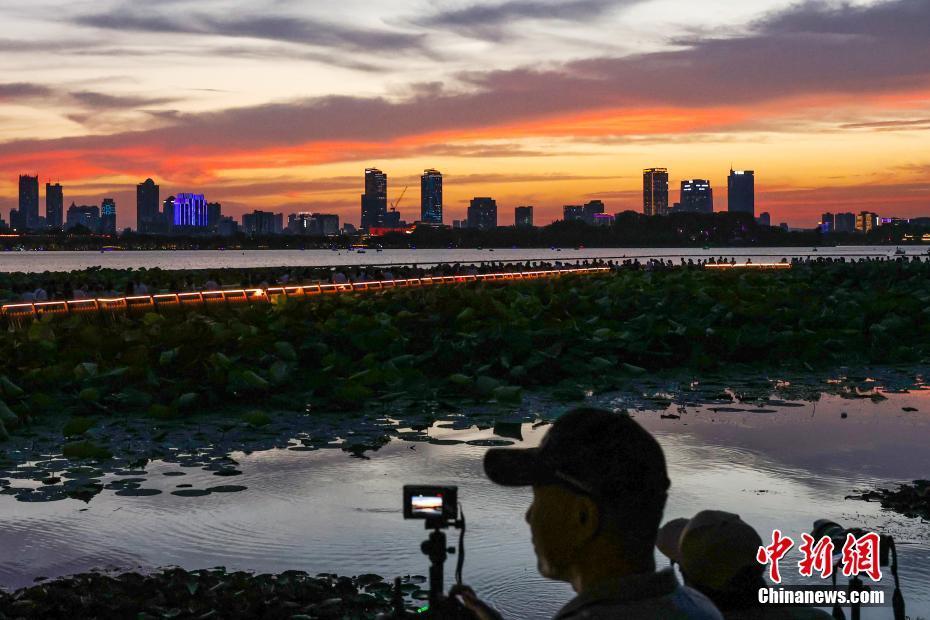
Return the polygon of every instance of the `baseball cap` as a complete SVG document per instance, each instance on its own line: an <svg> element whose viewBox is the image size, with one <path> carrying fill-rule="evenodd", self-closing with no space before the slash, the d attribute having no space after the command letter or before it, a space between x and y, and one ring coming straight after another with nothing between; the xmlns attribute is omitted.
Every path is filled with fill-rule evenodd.
<svg viewBox="0 0 930 620"><path fill-rule="evenodd" d="M663 451L654 437L627 414L592 408L580 408L567 413L556 421L535 449L493 448L485 452L484 471L493 482L507 486L520 486L560 484L602 500L621 500L634 504L636 498L664 497L670 485Z"/></svg>
<svg viewBox="0 0 930 620"><path fill-rule="evenodd" d="M698 513L690 519L680 518L668 522L659 529L656 545L662 553L680 565L689 582L693 585L701 585L723 593L731 588L733 578L748 568L762 572L763 566L756 561L756 554L763 541L753 527L743 521L738 515L724 511L706 510Z"/></svg>

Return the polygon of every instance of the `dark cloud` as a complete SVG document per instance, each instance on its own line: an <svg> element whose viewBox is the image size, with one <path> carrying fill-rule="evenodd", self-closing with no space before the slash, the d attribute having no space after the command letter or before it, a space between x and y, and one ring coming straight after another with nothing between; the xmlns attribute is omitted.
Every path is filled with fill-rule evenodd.
<svg viewBox="0 0 930 620"><path fill-rule="evenodd" d="M31 83L0 83L0 101L13 101L45 97L53 93L52 89L43 85Z"/></svg>
<svg viewBox="0 0 930 620"><path fill-rule="evenodd" d="M558 0L552 1L530 0L511 0L496 4L474 4L466 7L440 12L416 22L425 27L452 30L464 35L490 40L499 40L505 37L510 30L509 26L514 22L522 20L538 20L580 21L599 16L608 11L638 0Z"/></svg>
<svg viewBox="0 0 930 620"><path fill-rule="evenodd" d="M429 147L428 152L433 155L469 158L498 158L517 157L521 158L532 157L547 157L555 155L552 151L547 151L527 149L517 144L486 144L443 144Z"/></svg>
<svg viewBox="0 0 930 620"><path fill-rule="evenodd" d="M475 174L456 176L452 177L456 185L481 184L535 183L606 180L615 180L622 177L606 175L578 175L559 173L549 174Z"/></svg>
<svg viewBox="0 0 930 620"><path fill-rule="evenodd" d="M73 20L80 25L112 30L176 34L193 34L258 39L364 52L399 52L424 51L424 35L381 30L355 28L347 25L287 16L267 16L245 15L220 17L205 14L176 17L139 12L137 4L121 5L110 12L78 16Z"/></svg>
<svg viewBox="0 0 930 620"><path fill-rule="evenodd" d="M840 13L823 5L800 5L756 24L752 33L733 38L693 41L684 49L619 58L599 58L577 61L547 71L527 68L468 74L460 77L471 89L453 92L431 83L409 90L415 94L405 99L329 96L199 114L174 113L161 119L165 126L130 133L0 145L0 154L8 159L47 149L97 151L143 145L181 157L189 149L219 153L295 147L315 142L339 142L343 151L353 150L345 144L358 143L358 158L376 156L370 145L381 144L385 152L399 148L390 142L402 138L510 125L527 127L553 117L627 108L640 109L675 107L695 110L695 122L684 130L691 133L752 130L754 120L746 114L756 104L770 104L770 115L777 101L795 97L811 100L824 96L848 98L854 104L861 97L930 88L930 37L914 36L913 22L930 19L930 3L925 0L896 0ZM648 126L631 127L629 134L664 134L661 115ZM718 106L733 111L733 120L715 111ZM697 113L706 106L712 113ZM796 117L799 110L786 107ZM888 15L900 15L898 22Z"/></svg>
<svg viewBox="0 0 930 620"><path fill-rule="evenodd" d="M83 107L95 110L111 110L134 109L155 105L161 105L175 101L175 99L167 98L160 98L126 95L116 95L87 91L70 92L70 97Z"/></svg>
<svg viewBox="0 0 930 620"><path fill-rule="evenodd" d="M930 129L930 118L920 118L922 119L899 120L890 120L866 122L841 124L840 129L862 129L880 131L897 131L920 130L926 130Z"/></svg>

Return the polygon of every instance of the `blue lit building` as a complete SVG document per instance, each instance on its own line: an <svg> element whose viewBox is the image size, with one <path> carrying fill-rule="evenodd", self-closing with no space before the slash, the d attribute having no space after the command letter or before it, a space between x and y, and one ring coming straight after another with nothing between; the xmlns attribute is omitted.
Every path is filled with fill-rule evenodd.
<svg viewBox="0 0 930 620"><path fill-rule="evenodd" d="M434 169L427 169L421 176L421 222L429 224L443 224L443 219L442 173Z"/></svg>
<svg viewBox="0 0 930 620"><path fill-rule="evenodd" d="M207 203L203 194L181 193L176 196L174 201L173 226L175 228L181 227L188 228L206 228L208 225L208 214Z"/></svg>
<svg viewBox="0 0 930 620"><path fill-rule="evenodd" d="M101 233L114 235L117 233L116 212L116 204L114 199L110 198L105 198L102 203L101 211L100 230Z"/></svg>

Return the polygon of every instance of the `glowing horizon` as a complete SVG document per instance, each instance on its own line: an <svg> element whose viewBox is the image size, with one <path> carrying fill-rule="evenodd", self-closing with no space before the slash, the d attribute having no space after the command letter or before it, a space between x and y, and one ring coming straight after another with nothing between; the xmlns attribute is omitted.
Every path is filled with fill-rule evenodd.
<svg viewBox="0 0 930 620"><path fill-rule="evenodd" d="M364 167L377 167L388 173L390 201L410 186L399 209L408 222L419 218L419 174L432 167L444 174L444 222L463 218L470 197L491 196L498 201L500 224L512 223L514 206L532 205L537 226L561 218L561 206L602 199L609 213L642 209L642 169L668 167L672 203L682 179L708 178L715 190L715 210L726 210L726 176L730 168L756 170L756 213L769 212L773 222L812 227L823 211L870 211L902 217L930 215L930 37L930 5L920 0L795 3L763 0L749 8L735 0L715 0L698 7L683 0L572 1L526 0L469 3L453 0L427 6L417 0L399 0L389 13L367 0L350 0L329 11L283 0L272 15L231 0L209 0L191 9L171 0L156 0L143 15L133 3L115 0L75 7L60 0L39 0L26 8L0 8L0 45L5 81L0 83L0 210L5 220L17 202L17 175L27 173L64 186L65 204L99 204L104 197L116 198L119 227L135 226L135 185L150 177L160 185L162 198L182 192L202 193L237 219L251 210L336 212L342 221L358 224Z"/></svg>

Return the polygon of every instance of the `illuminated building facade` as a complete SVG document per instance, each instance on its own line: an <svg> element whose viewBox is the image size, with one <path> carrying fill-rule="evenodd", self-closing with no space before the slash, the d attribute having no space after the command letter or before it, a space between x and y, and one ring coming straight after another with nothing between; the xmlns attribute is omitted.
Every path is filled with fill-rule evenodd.
<svg viewBox="0 0 930 620"><path fill-rule="evenodd" d="M668 199L668 172L666 168L648 168L643 171L643 212L645 216L662 215L666 215L668 211L669 200Z"/></svg>
<svg viewBox="0 0 930 620"><path fill-rule="evenodd" d="M175 198L173 208L173 217L172 222L174 228L206 228L208 224L207 204L203 194L183 193L179 193Z"/></svg>
<svg viewBox="0 0 930 620"><path fill-rule="evenodd" d="M365 192L361 197L361 229L384 225L387 215L387 174L376 168L367 168L365 172Z"/></svg>
<svg viewBox="0 0 930 620"><path fill-rule="evenodd" d="M114 199L110 198L105 198L102 202L101 209L100 232L104 234L108 234L115 235L117 231L116 214L116 204Z"/></svg>
<svg viewBox="0 0 930 620"><path fill-rule="evenodd" d="M750 170L740 171L736 171L731 169L728 178L728 212L748 213L754 216L755 212L754 193L754 171Z"/></svg>
<svg viewBox="0 0 930 620"><path fill-rule="evenodd" d="M856 231L862 233L869 233L879 225L879 216L875 213L867 211L861 211L857 216L856 214L855 227Z"/></svg>
<svg viewBox="0 0 930 620"><path fill-rule="evenodd" d="M693 179L681 181L680 202L680 212L703 213L713 213L713 194L710 182L704 179Z"/></svg>
<svg viewBox="0 0 930 620"><path fill-rule="evenodd" d="M438 171L434 169L427 169L421 176L421 222L428 224L443 224L443 201L442 174Z"/></svg>
<svg viewBox="0 0 930 620"><path fill-rule="evenodd" d="M475 197L470 202L467 212L467 227L486 230L497 228L497 205L495 200L489 197Z"/></svg>

